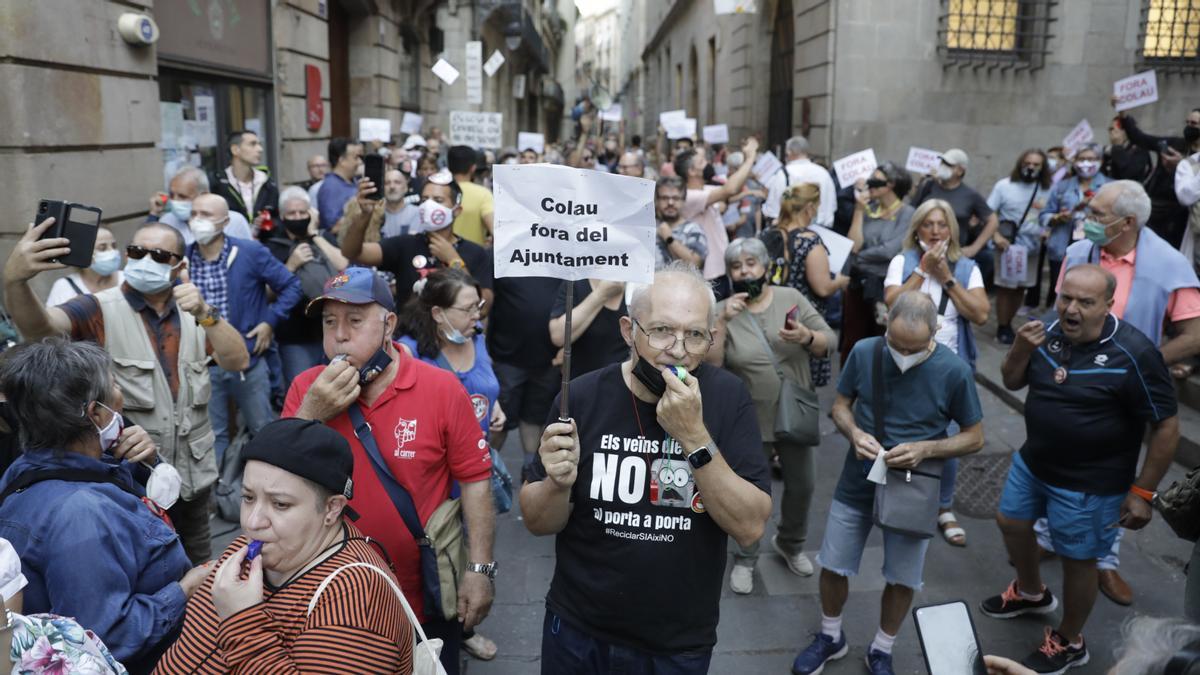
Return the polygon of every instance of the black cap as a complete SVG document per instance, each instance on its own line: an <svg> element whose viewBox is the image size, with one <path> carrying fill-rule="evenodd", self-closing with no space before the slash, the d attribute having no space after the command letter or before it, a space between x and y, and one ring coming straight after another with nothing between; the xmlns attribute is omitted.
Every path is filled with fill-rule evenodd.
<svg viewBox="0 0 1200 675"><path fill-rule="evenodd" d="M348 442L342 435L320 422L295 418L283 418L265 425L242 449L240 459L243 467L248 460L258 460L277 467L318 484L334 493L350 499L353 495L353 456Z"/></svg>

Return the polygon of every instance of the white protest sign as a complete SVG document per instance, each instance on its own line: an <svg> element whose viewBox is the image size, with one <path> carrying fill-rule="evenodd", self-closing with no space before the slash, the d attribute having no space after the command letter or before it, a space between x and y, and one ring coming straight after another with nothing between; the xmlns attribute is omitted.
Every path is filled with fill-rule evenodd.
<svg viewBox="0 0 1200 675"><path fill-rule="evenodd" d="M756 0L714 0L714 14L719 15L734 14L753 13L757 13Z"/></svg>
<svg viewBox="0 0 1200 675"><path fill-rule="evenodd" d="M931 173L938 168L940 161L940 153L929 149L912 146L909 150L905 168L906 170L923 176Z"/></svg>
<svg viewBox="0 0 1200 675"><path fill-rule="evenodd" d="M818 234L829 251L829 269L835 274L840 273L853 250L853 243L851 239L822 226L810 225L809 229Z"/></svg>
<svg viewBox="0 0 1200 675"><path fill-rule="evenodd" d="M519 74L513 77L512 88L513 97L517 99L523 99L525 96L525 92L526 78L525 74Z"/></svg>
<svg viewBox="0 0 1200 675"><path fill-rule="evenodd" d="M713 144L724 144L729 142L729 133L727 124L719 124L715 125L703 126L703 139L706 143Z"/></svg>
<svg viewBox="0 0 1200 675"><path fill-rule="evenodd" d="M598 279L623 282L652 283L656 258L654 196L654 182L644 179L555 165L496 165L493 170L494 216L494 277L543 276L567 280Z"/></svg>
<svg viewBox="0 0 1200 675"><path fill-rule="evenodd" d="M360 118L358 140L363 141L376 141L387 142L391 140L391 120L383 118Z"/></svg>
<svg viewBox="0 0 1200 675"><path fill-rule="evenodd" d="M668 138L672 140L686 138L693 139L696 131L697 121L692 118L686 118L681 120L677 119L671 120L665 127Z"/></svg>
<svg viewBox="0 0 1200 675"><path fill-rule="evenodd" d="M1092 141L1094 137L1093 129L1087 119L1082 119L1062 141L1063 148L1067 156L1070 157L1074 155L1076 151L1084 145Z"/></svg>
<svg viewBox="0 0 1200 675"><path fill-rule="evenodd" d="M613 103L610 107L601 112L600 116L602 121L619 122L622 120L623 111L621 103Z"/></svg>
<svg viewBox="0 0 1200 675"><path fill-rule="evenodd" d="M1155 71L1151 70L1116 81L1113 88L1113 95L1116 99L1115 109L1119 112L1154 102L1158 100L1158 93L1156 75Z"/></svg>
<svg viewBox="0 0 1200 675"><path fill-rule="evenodd" d="M847 187L854 184L859 179L869 177L878 165L873 149L869 148L834 161L834 170L841 187Z"/></svg>
<svg viewBox="0 0 1200 675"><path fill-rule="evenodd" d="M517 146L518 151L523 151L527 149L532 149L539 155L543 154L544 150L544 135L540 133L528 132L519 132Z"/></svg>
<svg viewBox="0 0 1200 675"><path fill-rule="evenodd" d="M200 148L216 147L217 143L217 132L215 108L215 100L213 96L197 95L194 99L194 112L195 120L190 133Z"/></svg>
<svg viewBox="0 0 1200 675"><path fill-rule="evenodd" d="M454 84L454 81L458 79L458 69L453 66L445 59L438 59L437 63L433 64L433 74L438 76L438 79L447 84Z"/></svg>
<svg viewBox="0 0 1200 675"><path fill-rule="evenodd" d="M687 118L686 110L681 109L659 113L659 123L665 130L670 123L676 120L683 120Z"/></svg>
<svg viewBox="0 0 1200 675"><path fill-rule="evenodd" d="M767 151L759 155L752 168L752 172L756 177L759 182L764 183L776 174L784 166L772 151Z"/></svg>
<svg viewBox="0 0 1200 675"><path fill-rule="evenodd" d="M465 46L465 59L467 102L471 104L482 104L482 84L483 80L482 67L482 41L468 41Z"/></svg>
<svg viewBox="0 0 1200 675"><path fill-rule="evenodd" d="M400 132L406 134L416 134L420 133L423 122L423 115L405 111L403 114L400 128Z"/></svg>
<svg viewBox="0 0 1200 675"><path fill-rule="evenodd" d="M495 75L498 70L505 61L504 57L498 50L494 50L487 61L483 64L483 70L489 78Z"/></svg>
<svg viewBox="0 0 1200 675"><path fill-rule="evenodd" d="M452 145L466 145L476 148L496 148L502 146L502 113L459 111L451 111L449 117L449 137Z"/></svg>

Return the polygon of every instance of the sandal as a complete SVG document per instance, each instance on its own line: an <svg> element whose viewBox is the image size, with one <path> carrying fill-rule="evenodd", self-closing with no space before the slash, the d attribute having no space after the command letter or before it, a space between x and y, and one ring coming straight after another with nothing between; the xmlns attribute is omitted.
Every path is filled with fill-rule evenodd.
<svg viewBox="0 0 1200 675"><path fill-rule="evenodd" d="M477 632L473 636L462 641L461 646L470 656L483 661L489 661L495 658L498 651L498 647L493 641Z"/></svg>
<svg viewBox="0 0 1200 675"><path fill-rule="evenodd" d="M953 512L948 510L939 513L937 520L939 528L944 538L950 545L958 547L965 547L966 543L965 530L960 527Z"/></svg>

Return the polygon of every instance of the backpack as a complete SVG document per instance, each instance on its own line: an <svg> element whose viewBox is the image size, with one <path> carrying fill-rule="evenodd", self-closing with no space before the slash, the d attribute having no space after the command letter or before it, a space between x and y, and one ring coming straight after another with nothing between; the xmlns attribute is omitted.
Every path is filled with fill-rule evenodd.
<svg viewBox="0 0 1200 675"><path fill-rule="evenodd" d="M219 517L227 521L236 523L240 522L240 509L242 497L242 478L243 464L241 460L241 452L250 439L250 434L243 429L230 443L223 455L219 469L218 481L214 489L214 494Z"/></svg>

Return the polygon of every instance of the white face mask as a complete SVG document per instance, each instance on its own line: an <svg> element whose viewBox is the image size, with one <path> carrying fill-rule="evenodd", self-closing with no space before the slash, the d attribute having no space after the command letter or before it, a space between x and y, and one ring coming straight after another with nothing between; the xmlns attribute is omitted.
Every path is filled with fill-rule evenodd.
<svg viewBox="0 0 1200 675"><path fill-rule="evenodd" d="M189 226L197 242L202 245L207 244L217 237L218 232L217 223L206 218L196 217L189 222Z"/></svg>
<svg viewBox="0 0 1200 675"><path fill-rule="evenodd" d="M97 427L100 445L102 452L109 452L118 445L123 429L124 423L122 415L114 411L104 404L97 401L97 405L111 412L113 416L108 424L102 428Z"/></svg>
<svg viewBox="0 0 1200 675"><path fill-rule="evenodd" d="M420 223L414 228L409 230L413 233L428 232L441 230L452 225L454 218L452 210L430 199L426 199L419 205L420 217Z"/></svg>
<svg viewBox="0 0 1200 675"><path fill-rule="evenodd" d="M945 182L951 180L953 176L953 169L949 166L945 164L941 164L936 171L935 176L937 180Z"/></svg>
<svg viewBox="0 0 1200 675"><path fill-rule="evenodd" d="M181 477L177 470L171 465L165 462L160 462L152 471L146 485L146 496L163 509L169 509L179 500L181 489Z"/></svg>
<svg viewBox="0 0 1200 675"><path fill-rule="evenodd" d="M170 286L172 265L155 262L148 254L140 259L129 259L125 267L125 279L134 289L144 294L151 294L161 292Z"/></svg>
<svg viewBox="0 0 1200 675"><path fill-rule="evenodd" d="M931 356L934 350L933 348L927 349L919 353L906 355L901 353L889 344L887 346L898 368L902 373L921 364Z"/></svg>

